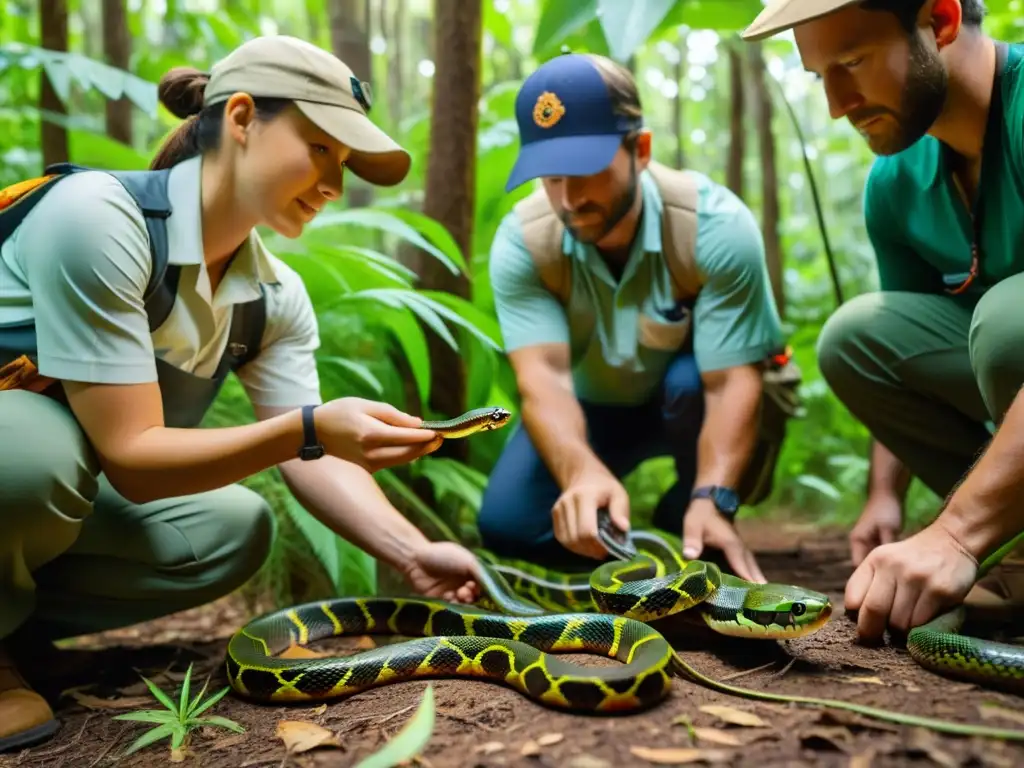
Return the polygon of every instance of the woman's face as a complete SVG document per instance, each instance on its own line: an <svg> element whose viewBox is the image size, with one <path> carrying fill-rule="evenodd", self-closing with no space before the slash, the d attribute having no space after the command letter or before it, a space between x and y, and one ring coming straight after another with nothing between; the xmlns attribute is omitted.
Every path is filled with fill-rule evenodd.
<svg viewBox="0 0 1024 768"><path fill-rule="evenodd" d="M292 105L266 122L256 118L250 101L247 114L243 114L246 98L234 113L229 102L227 129L236 142L235 177L236 194L240 197L244 210L251 213L258 221L286 237L296 238L326 203L337 199L342 193L344 164L351 150L319 128Z"/></svg>

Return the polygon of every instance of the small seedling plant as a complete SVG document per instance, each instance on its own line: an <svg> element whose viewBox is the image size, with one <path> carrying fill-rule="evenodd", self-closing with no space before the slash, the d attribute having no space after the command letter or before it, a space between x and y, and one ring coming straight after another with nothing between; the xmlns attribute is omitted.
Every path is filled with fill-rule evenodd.
<svg viewBox="0 0 1024 768"><path fill-rule="evenodd" d="M189 701L192 667L190 663L183 680L178 702L176 703L149 679L142 675L143 680L156 699L165 706L166 710L143 710L117 715L113 719L157 724L157 726L143 734L129 746L123 756L129 755L167 737L171 737L170 748L173 758L187 744L192 731L203 726L220 727L239 733L245 733L244 727L233 721L219 716L199 717L215 705L229 690L228 686L203 701L209 681L209 677L193 700Z"/></svg>

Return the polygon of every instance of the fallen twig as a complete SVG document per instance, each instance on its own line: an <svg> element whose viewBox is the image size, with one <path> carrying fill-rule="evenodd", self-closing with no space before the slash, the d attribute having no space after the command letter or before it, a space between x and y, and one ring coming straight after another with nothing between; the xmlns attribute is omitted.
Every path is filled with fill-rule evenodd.
<svg viewBox="0 0 1024 768"><path fill-rule="evenodd" d="M722 677L721 680L724 681L736 679L773 666L775 662L773 661L754 668L740 671ZM791 660L790 664L792 664Z"/></svg>
<svg viewBox="0 0 1024 768"><path fill-rule="evenodd" d="M778 679L784 676L794 664L796 660L795 656L794 658L791 658L784 668L774 675L773 674L773 679Z"/></svg>

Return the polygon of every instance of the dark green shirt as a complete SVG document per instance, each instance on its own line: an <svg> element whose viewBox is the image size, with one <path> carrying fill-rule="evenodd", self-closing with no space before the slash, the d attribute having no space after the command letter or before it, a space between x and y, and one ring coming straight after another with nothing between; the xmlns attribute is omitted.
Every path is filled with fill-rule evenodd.
<svg viewBox="0 0 1024 768"><path fill-rule="evenodd" d="M864 197L866 228L877 257L881 290L937 293L961 285L969 274L974 227L970 213L958 190L939 140L926 136L899 154L877 158L869 174ZM1001 79L1002 121L984 148L983 168L978 189L982 207L979 276L963 296L973 305L987 287L1024 270L1024 46L1012 45Z"/></svg>

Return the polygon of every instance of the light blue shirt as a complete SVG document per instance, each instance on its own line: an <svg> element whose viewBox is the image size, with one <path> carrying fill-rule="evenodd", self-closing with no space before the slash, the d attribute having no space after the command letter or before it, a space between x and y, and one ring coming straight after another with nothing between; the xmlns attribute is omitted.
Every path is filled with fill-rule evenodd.
<svg viewBox="0 0 1024 768"><path fill-rule="evenodd" d="M662 254L662 202L654 180L646 171L641 178L644 211L621 280L617 281L594 246L578 242L566 231L562 251L573 261L571 294L566 308L545 288L524 242L516 213L507 214L498 228L490 253L490 275L497 315L507 352L538 344L570 344L574 383L579 399L597 403L637 404L647 399L657 390L672 359L685 350L691 326L693 331L693 350L699 370L712 371L757 362L781 348L784 341L767 271L762 236L754 216L735 194L699 173L696 259L703 283L690 317L672 321L660 312L673 306L671 277Z"/></svg>

